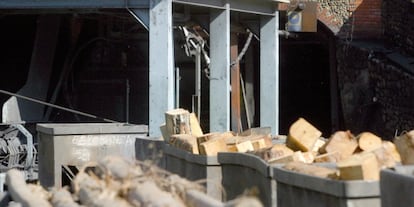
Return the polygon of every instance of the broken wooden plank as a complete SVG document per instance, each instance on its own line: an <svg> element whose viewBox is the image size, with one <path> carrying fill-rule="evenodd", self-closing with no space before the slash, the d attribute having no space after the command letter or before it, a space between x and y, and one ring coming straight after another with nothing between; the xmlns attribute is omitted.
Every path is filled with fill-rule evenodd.
<svg viewBox="0 0 414 207"><path fill-rule="evenodd" d="M286 145L290 148L295 151L300 150L305 152L310 151L313 149L315 143L316 143L317 139L319 139L322 134L320 131L304 119L303 118L299 118L296 122L292 124L289 130L289 133L286 141Z"/></svg>

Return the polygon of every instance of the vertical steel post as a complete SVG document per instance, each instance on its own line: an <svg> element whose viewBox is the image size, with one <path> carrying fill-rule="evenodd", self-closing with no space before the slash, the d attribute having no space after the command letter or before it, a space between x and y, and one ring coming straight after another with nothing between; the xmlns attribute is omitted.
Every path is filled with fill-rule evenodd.
<svg viewBox="0 0 414 207"><path fill-rule="evenodd" d="M272 134L275 135L279 134L279 37L278 33L279 27L279 12L275 11L273 16L261 16L260 40L260 126L265 127L267 126L272 128Z"/></svg>
<svg viewBox="0 0 414 207"><path fill-rule="evenodd" d="M210 17L210 59L211 57L210 72L210 131L229 131L230 127L230 77L229 73L230 61L230 9L228 3L225 10L211 10Z"/></svg>
<svg viewBox="0 0 414 207"><path fill-rule="evenodd" d="M160 129L159 130L160 125L164 123L164 112L174 107L174 79L173 42L172 2L172 0L150 0L150 19L149 62L150 69L149 70L149 136L154 137L161 136Z"/></svg>

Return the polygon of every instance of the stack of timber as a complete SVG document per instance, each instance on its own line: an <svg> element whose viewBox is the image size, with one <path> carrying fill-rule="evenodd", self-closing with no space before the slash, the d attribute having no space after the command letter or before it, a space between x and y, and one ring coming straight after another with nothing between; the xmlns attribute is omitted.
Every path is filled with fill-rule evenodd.
<svg viewBox="0 0 414 207"><path fill-rule="evenodd" d="M256 198L246 196L242 196L233 200L223 203L207 196L204 192L204 188L199 184L191 182L180 177L162 170L153 165L150 165L143 162L134 162L126 160L120 157L113 156L106 157L90 166L86 166L80 170L73 180L71 186L66 186L62 188L46 190L39 185L26 183L22 172L15 169L9 170L6 175L6 182L13 201L11 203L26 207L78 207L82 206L89 207L179 207L185 207L189 206L193 207L202 206L209 207L242 206L263 206Z"/></svg>
<svg viewBox="0 0 414 207"><path fill-rule="evenodd" d="M174 109L165 113L165 124L160 127L164 140L170 145L189 152L195 154L211 156L216 156L218 152L240 152L257 151L266 148L272 147L272 140L270 132L270 128L260 128L250 129L238 134L231 132L213 132L204 134L195 115L183 109Z"/></svg>
<svg viewBox="0 0 414 207"><path fill-rule="evenodd" d="M161 127L165 141L171 145L195 154L215 156L220 152L231 152L250 153L258 156L270 164L282 164L295 163L295 167L286 167L292 170L308 173L315 170L314 165L308 171L308 166L317 163L335 163L335 176L331 173L327 173L326 177L344 180L379 180L380 169L391 168L400 163L414 163L414 131L405 134L394 142L386 141L371 132L362 132L356 136L349 131L338 131L334 133L327 139L322 137L322 132L302 117L290 126L288 135L282 142L271 137L270 128L251 128L239 134L231 132L215 132L204 134L195 116L182 108L166 112L166 124ZM323 169L319 167L321 171L331 172L332 169ZM402 161L400 155L401 151L403 154ZM398 145L404 146L397 149Z"/></svg>
<svg viewBox="0 0 414 207"><path fill-rule="evenodd" d="M327 178L331 178L343 180L379 180L380 169L391 168L401 163L401 159L399 151L394 143L389 141L385 141L381 138L370 132L363 132L355 136L349 131L338 131L334 133L327 139L320 137L322 133L303 118L299 118L296 122L291 125L285 146L293 151L283 156L277 156L277 153L271 153L274 157L270 159L266 156L261 157L271 163L280 163L285 164L284 168L294 171ZM334 163L334 168L329 168L315 165L315 163ZM408 132L405 136L409 136Z"/></svg>

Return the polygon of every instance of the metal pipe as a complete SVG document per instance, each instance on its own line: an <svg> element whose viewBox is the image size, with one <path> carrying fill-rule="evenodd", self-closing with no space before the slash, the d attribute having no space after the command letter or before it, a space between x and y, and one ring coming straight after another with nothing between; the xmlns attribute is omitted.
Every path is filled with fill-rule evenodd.
<svg viewBox="0 0 414 207"><path fill-rule="evenodd" d="M196 114L198 118L199 121L201 117L201 46L199 45L197 45L196 50L196 55L195 62L196 66L195 77L195 89L196 103L197 105L196 110Z"/></svg>
<svg viewBox="0 0 414 207"><path fill-rule="evenodd" d="M51 107L66 111L76 114L88 117L102 120L108 122L116 123L120 123L120 122L104 118L94 115L82 112L64 107L53 104L48 103L43 101L28 97L24 96L14 93L3 90L0 90L0 93L6 94L12 96L34 102L36 103L45 105Z"/></svg>

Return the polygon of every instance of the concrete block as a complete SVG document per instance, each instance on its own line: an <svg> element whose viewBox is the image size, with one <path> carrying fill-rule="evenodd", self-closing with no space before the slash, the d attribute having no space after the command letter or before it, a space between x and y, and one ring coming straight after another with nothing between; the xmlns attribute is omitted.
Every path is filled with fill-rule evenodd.
<svg viewBox="0 0 414 207"><path fill-rule="evenodd" d="M128 159L136 160L135 149L135 141L137 137L141 137L146 135L148 131L147 126L140 125L105 123L84 123L80 124L38 124L36 127L38 138L39 152L38 150L39 168L39 178L40 184L46 188L51 187L61 187L62 183L62 165L80 167L86 164L97 160L108 155L118 155Z"/></svg>
<svg viewBox="0 0 414 207"><path fill-rule="evenodd" d="M373 207L381 207L379 181L364 181L360 180L350 181L343 181L317 177L291 171L283 169L280 165L276 167L272 167L273 177L277 183L277 206L290 207L304 206L311 207L330 207L334 206L339 207L364 207L368 206Z"/></svg>
<svg viewBox="0 0 414 207"><path fill-rule="evenodd" d="M395 170L387 169L381 171L380 176L381 205L383 207L408 206L414 206L414 197L413 199L414 191L414 165L409 165L405 166L396 166Z"/></svg>

